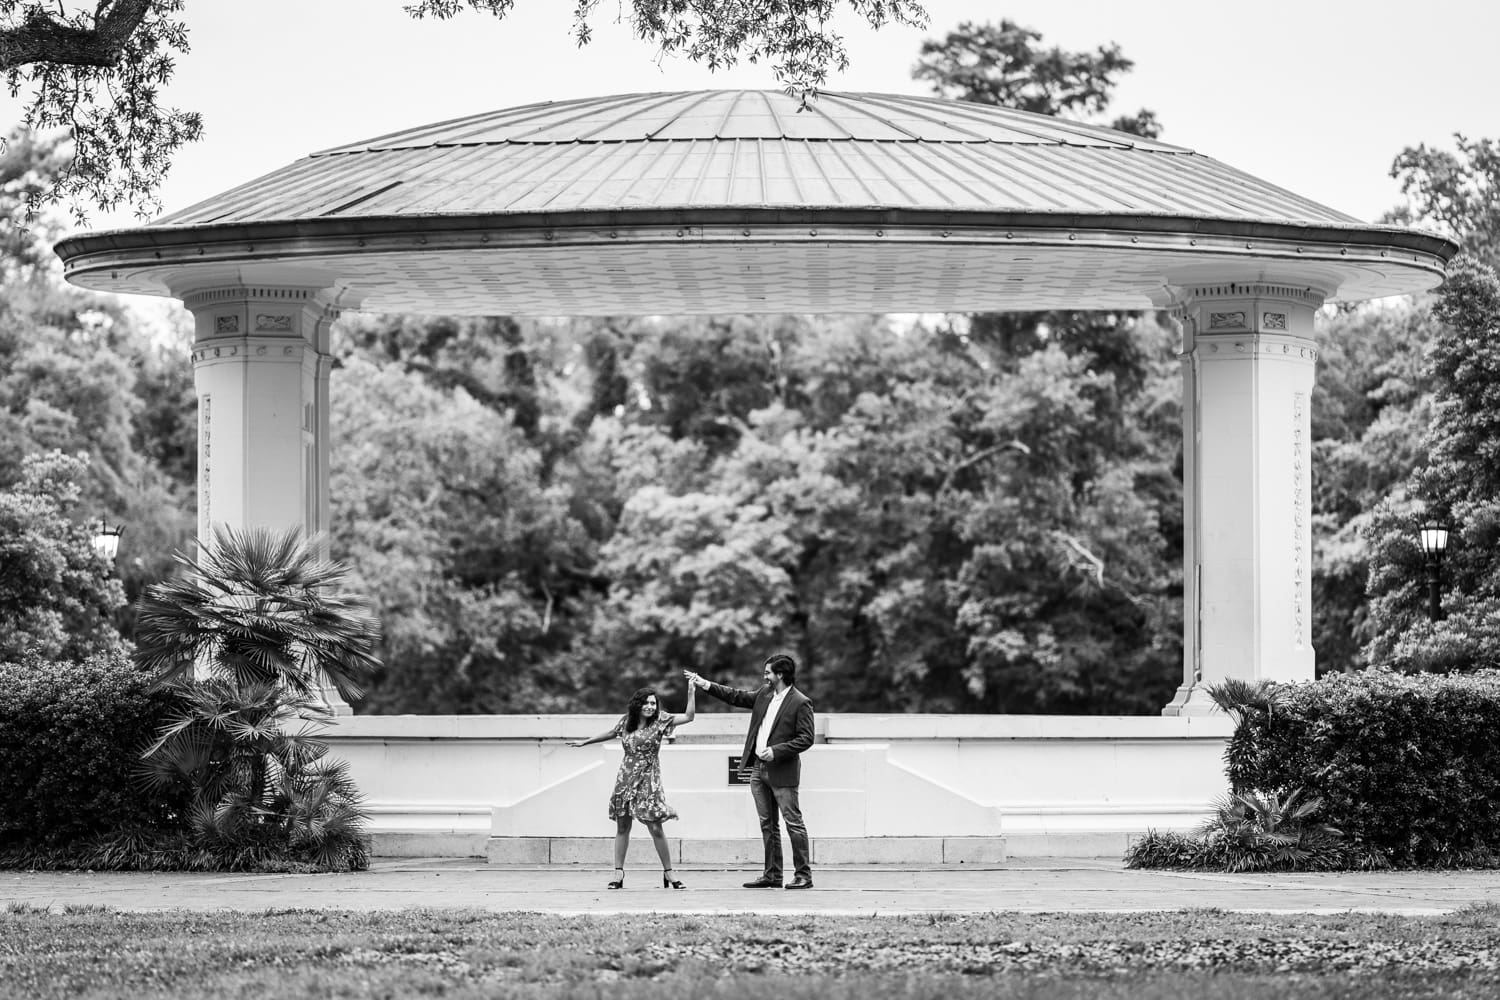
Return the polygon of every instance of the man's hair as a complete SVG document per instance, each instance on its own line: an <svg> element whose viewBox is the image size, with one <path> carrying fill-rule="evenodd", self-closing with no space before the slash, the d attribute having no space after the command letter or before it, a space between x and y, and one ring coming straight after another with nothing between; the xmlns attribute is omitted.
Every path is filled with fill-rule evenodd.
<svg viewBox="0 0 1500 1000"><path fill-rule="evenodd" d="M792 686L795 681L797 666L795 661L789 654L776 654L768 658L765 665L770 668L774 675L778 675L787 686Z"/></svg>

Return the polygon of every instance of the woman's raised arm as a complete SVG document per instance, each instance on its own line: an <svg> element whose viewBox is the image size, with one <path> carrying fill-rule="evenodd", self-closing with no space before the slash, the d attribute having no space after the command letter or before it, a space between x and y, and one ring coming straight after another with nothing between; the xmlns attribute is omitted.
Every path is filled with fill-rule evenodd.
<svg viewBox="0 0 1500 1000"><path fill-rule="evenodd" d="M696 713L695 704L697 685L690 680L688 684L687 700L684 713L676 714L671 717L674 726L682 726L693 721Z"/></svg>

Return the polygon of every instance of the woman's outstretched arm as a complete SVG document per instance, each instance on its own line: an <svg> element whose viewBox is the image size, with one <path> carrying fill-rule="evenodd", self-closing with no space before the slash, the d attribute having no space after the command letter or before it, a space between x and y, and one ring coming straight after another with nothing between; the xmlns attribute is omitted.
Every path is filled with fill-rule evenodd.
<svg viewBox="0 0 1500 1000"><path fill-rule="evenodd" d="M609 730L585 739L569 741L567 746L576 748L586 746L591 744L605 742L614 737L618 727L614 727Z"/></svg>
<svg viewBox="0 0 1500 1000"><path fill-rule="evenodd" d="M681 726L692 722L695 717L695 704L697 685L689 680L686 705L683 713L670 716L674 726Z"/></svg>

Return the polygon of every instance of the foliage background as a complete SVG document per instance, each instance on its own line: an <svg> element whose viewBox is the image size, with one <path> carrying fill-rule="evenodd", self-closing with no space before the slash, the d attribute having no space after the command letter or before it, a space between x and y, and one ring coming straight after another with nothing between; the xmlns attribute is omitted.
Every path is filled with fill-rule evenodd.
<svg viewBox="0 0 1500 1000"><path fill-rule="evenodd" d="M1181 407L1174 334L1152 314L1048 313L901 318L871 316L533 320L352 315L336 331L333 549L384 619L383 668L359 711L485 713L614 709L639 684L676 688L680 667L744 681L767 652L789 648L803 661L802 681L824 710L1155 714L1181 679ZM1416 146L1392 164L1410 199L1391 218L1444 228L1475 252L1446 296L1327 310L1318 319L1323 360L1313 401L1316 643L1322 671L1355 670L1436 636L1475 664L1495 648L1484 627L1495 586L1492 477L1468 474L1497 439L1486 416L1496 313L1483 264L1494 264L1496 157L1493 142L1460 138L1456 154ZM30 230L6 229L0 251L0 470L8 539L46 539L102 515L128 524L115 572L127 599L171 573L169 557L193 532L196 407L184 323L154 323L123 303L63 285L49 249L57 224L42 216ZM1130 63L1113 45L1076 53L1043 46L1039 33L1006 21L959 27L922 48L917 73L939 93L1098 120L1151 136L1161 127L1149 108L1120 115L1109 96ZM1432 508L1457 518L1450 623L1424 626L1409 520ZM67 159L56 143L16 133L0 156L0 215L32 202ZM28 500L25 463L82 456L76 489L49 514ZM33 602L19 582L17 555L0 572L8 629ZM107 619L128 637L133 605L110 598Z"/></svg>

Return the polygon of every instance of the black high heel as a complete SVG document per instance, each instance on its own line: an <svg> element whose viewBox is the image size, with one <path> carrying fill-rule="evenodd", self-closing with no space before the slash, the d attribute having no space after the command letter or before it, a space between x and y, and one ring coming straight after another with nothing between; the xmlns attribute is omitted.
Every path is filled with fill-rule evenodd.
<svg viewBox="0 0 1500 1000"><path fill-rule="evenodd" d="M663 887L678 890L686 889L682 882L670 877L673 870L664 870L663 877Z"/></svg>
<svg viewBox="0 0 1500 1000"><path fill-rule="evenodd" d="M623 869L613 869L619 873L619 878L612 881L607 884L607 888L613 890L623 889L624 880L624 873Z"/></svg>

